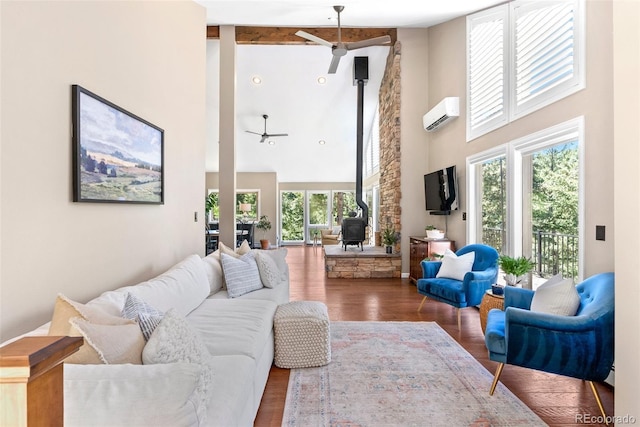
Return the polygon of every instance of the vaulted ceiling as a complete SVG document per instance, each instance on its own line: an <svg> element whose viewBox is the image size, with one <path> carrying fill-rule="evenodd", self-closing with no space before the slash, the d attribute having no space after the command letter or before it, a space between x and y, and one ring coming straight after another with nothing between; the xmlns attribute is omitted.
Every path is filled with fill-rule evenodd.
<svg viewBox="0 0 640 427"><path fill-rule="evenodd" d="M207 8L207 23L209 27L207 78L207 171L218 171L219 89L217 79L219 64L219 40L215 37L219 25L236 25L237 55L236 72L236 171L241 172L276 172L280 182L350 182L355 180L356 88L353 84L353 56L369 57L369 81L365 87L364 136L368 137L378 100L377 95L389 47L376 46L350 51L342 58L335 74L327 73L332 56L330 48L313 44L294 34L299 28L333 43L337 41L337 17L332 3L316 0L291 1L195 0ZM343 41L368 39L381 33L395 35L395 28L425 28L500 3L494 0L467 0L431 1L397 0L393 2L377 0L342 0L338 3L345 6L341 19ZM267 133L289 133L286 137L271 138L260 144L260 136L248 132L264 132L263 114L268 114ZM256 76L261 79L260 85L251 81ZM317 81L321 76L327 80L322 84Z"/></svg>

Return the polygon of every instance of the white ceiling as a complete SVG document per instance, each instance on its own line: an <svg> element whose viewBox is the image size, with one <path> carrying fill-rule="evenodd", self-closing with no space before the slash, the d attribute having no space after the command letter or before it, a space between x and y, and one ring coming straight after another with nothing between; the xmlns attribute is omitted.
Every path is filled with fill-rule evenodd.
<svg viewBox="0 0 640 427"><path fill-rule="evenodd" d="M369 81L365 87L364 136L368 137L377 102L377 94L389 48L377 46L351 51L341 61L336 74L327 74L332 52L328 47L311 45L237 45L236 71L236 171L241 172L276 172L280 182L353 182L355 177L356 111L357 89L353 84L353 56L369 56ZM341 15L342 27L426 27L500 3L495 0L463 0L433 1L397 0L392 2L379 0L339 0L345 8ZM195 0L207 8L207 25L314 27L338 27L332 2L313 0L291 1ZM218 171L219 89L217 79L219 64L219 43L216 39L207 42L208 63L207 114L208 125L206 171ZM267 133L289 133L287 137L272 138L276 144L260 143L260 135L246 134L246 130L262 133L264 128L263 114L268 114ZM261 76L262 85L252 84L251 77ZM328 81L322 86L316 80L322 75ZM319 145L318 140L326 140L326 145Z"/></svg>

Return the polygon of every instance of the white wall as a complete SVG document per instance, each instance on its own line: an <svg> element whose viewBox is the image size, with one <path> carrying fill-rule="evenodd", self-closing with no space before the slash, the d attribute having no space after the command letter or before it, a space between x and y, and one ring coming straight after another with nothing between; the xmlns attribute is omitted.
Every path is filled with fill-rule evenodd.
<svg viewBox="0 0 640 427"><path fill-rule="evenodd" d="M204 219L205 145L205 10L192 1L152 2L56 2L45 1L11 2L2 1L1 6L1 130L2 146L1 169L1 264L0 341L49 321L56 293L63 293L73 299L85 301L104 291L150 278L192 253L204 254L203 221L194 222L194 212ZM71 84L78 84L164 129L165 205L127 205L72 202L71 138Z"/></svg>
<svg viewBox="0 0 640 427"><path fill-rule="evenodd" d="M613 58L614 80L613 94L614 100L614 136L613 141L614 163L613 177L614 181L615 231L616 313L616 338L615 415L621 417L628 415L635 417L635 423L640 422L640 410L638 406L638 385L640 381L640 364L637 359L640 352L640 334L637 329L640 324L640 282L638 272L638 255L640 251L640 172L640 128L638 119L640 115L640 33L638 25L640 21L640 1L614 1L613 6ZM626 424L618 420L617 425Z"/></svg>

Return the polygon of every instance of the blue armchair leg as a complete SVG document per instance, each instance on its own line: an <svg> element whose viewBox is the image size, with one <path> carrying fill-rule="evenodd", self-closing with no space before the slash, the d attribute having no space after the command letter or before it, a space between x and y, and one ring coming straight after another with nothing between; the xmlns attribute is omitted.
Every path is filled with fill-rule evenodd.
<svg viewBox="0 0 640 427"><path fill-rule="evenodd" d="M499 363L499 364L496 370L493 382L490 389L490 393L491 397L493 395L501 374L504 367L504 363Z"/></svg>
<svg viewBox="0 0 640 427"><path fill-rule="evenodd" d="M593 381L588 381L589 384L593 393L599 408L605 421L606 425L609 425L608 421L602 402L598 391Z"/></svg>

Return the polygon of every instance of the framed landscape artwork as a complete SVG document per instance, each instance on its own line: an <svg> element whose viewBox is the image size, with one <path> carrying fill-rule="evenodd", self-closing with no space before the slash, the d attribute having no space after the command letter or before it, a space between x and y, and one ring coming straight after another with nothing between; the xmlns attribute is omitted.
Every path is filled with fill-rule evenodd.
<svg viewBox="0 0 640 427"><path fill-rule="evenodd" d="M163 159L164 130L77 85L72 85L73 158L73 202L102 202L160 204L164 204L164 182Z"/></svg>

